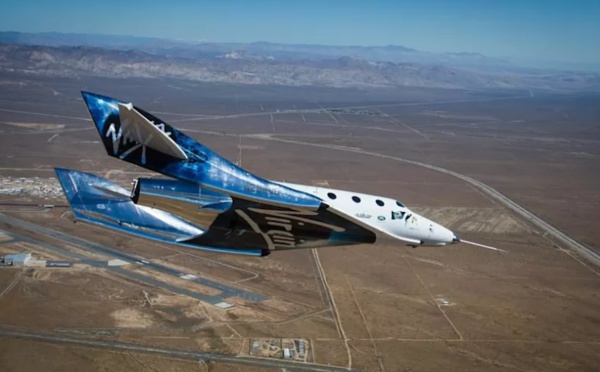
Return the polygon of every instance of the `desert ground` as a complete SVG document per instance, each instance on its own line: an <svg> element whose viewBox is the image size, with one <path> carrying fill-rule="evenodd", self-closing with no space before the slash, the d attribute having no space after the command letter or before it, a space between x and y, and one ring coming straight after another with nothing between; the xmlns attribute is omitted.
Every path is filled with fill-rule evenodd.
<svg viewBox="0 0 600 372"><path fill-rule="evenodd" d="M250 371L351 369L363 371L596 371L600 362L600 268L464 180L405 161L414 161L447 169L485 183L592 250L600 253L600 124L600 94L569 94L528 91L484 91L411 88L378 90L201 84L175 80L42 78L7 74L0 76L0 255L26 251L44 260L81 260L69 268L30 267L0 268L0 362L4 371L47 370L170 370ZM54 177L54 166L98 173L129 188L133 179L148 172L106 156L78 91L85 90L127 100L186 132L198 141L263 178L388 196L461 234L463 238L507 250L504 254L465 245L412 248L396 243L279 252L260 258L211 253L150 242L75 221ZM287 361L276 357L256 357L253 346L257 342L281 346L290 340L302 340L307 347L304 360ZM114 268L93 263L118 257L101 247L117 250L163 268L135 263ZM165 268L199 277L205 282L173 276ZM202 299L206 297L233 305L224 309Z"/></svg>

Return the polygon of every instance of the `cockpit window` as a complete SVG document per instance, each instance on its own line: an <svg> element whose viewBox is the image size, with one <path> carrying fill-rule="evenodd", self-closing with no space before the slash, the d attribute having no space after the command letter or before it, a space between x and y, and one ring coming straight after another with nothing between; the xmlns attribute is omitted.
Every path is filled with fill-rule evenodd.
<svg viewBox="0 0 600 372"><path fill-rule="evenodd" d="M394 220L402 220L404 216L405 212L399 211L392 211L391 214L391 219Z"/></svg>
<svg viewBox="0 0 600 372"><path fill-rule="evenodd" d="M396 205L403 208L405 207L403 204L398 201L396 201Z"/></svg>

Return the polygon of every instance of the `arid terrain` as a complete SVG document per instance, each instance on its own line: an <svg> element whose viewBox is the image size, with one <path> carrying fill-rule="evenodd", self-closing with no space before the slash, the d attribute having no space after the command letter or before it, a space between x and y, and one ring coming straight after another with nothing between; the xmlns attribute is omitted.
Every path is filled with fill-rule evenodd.
<svg viewBox="0 0 600 372"><path fill-rule="evenodd" d="M554 94L523 90L478 91L424 88L350 89L212 84L159 79L49 78L5 73L0 78L0 255L30 251L36 260L74 260L72 267L0 267L0 363L5 371L100 370L322 371L337 367L365 371L596 371L600 362L600 268L465 180L409 162L418 162L446 169L485 183L593 251L600 253L600 94L588 93ZM250 171L268 179L357 191L390 197L460 233L463 238L507 250L503 254L462 244L445 247L410 248L397 243L278 252L263 258L218 254L158 244L74 221L54 177L53 167L71 168L103 175L125 186L145 171L106 156L78 91L85 90L131 101ZM305 349L305 359L292 361L257 353L255 345L271 345L275 351L299 339ZM111 267L106 261L138 256L138 262ZM225 308L214 305L220 301L232 306Z"/></svg>

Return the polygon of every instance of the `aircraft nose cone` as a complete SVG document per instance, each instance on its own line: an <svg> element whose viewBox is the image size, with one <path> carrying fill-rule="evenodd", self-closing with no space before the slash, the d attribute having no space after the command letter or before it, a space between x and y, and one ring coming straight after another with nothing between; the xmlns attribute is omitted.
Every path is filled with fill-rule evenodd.
<svg viewBox="0 0 600 372"><path fill-rule="evenodd" d="M451 244L456 244L461 242L461 238L459 234L455 232L453 232L454 236L453 240L452 240Z"/></svg>
<svg viewBox="0 0 600 372"><path fill-rule="evenodd" d="M452 231L438 224L432 224L433 228L431 232L433 233L430 236L431 241L435 242L435 245L444 245L453 244L456 238L456 234Z"/></svg>

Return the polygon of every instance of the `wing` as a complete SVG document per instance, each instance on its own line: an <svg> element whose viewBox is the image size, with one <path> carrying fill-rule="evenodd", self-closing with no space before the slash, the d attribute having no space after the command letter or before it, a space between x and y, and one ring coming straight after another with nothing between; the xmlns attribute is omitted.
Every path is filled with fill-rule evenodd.
<svg viewBox="0 0 600 372"><path fill-rule="evenodd" d="M206 233L184 241L194 245L205 245L221 248L239 247L246 246L259 248L265 253L280 250L284 250L367 243L374 243L376 234L360 226L329 211L326 205L315 211L297 210L234 198L231 208L217 216Z"/></svg>

